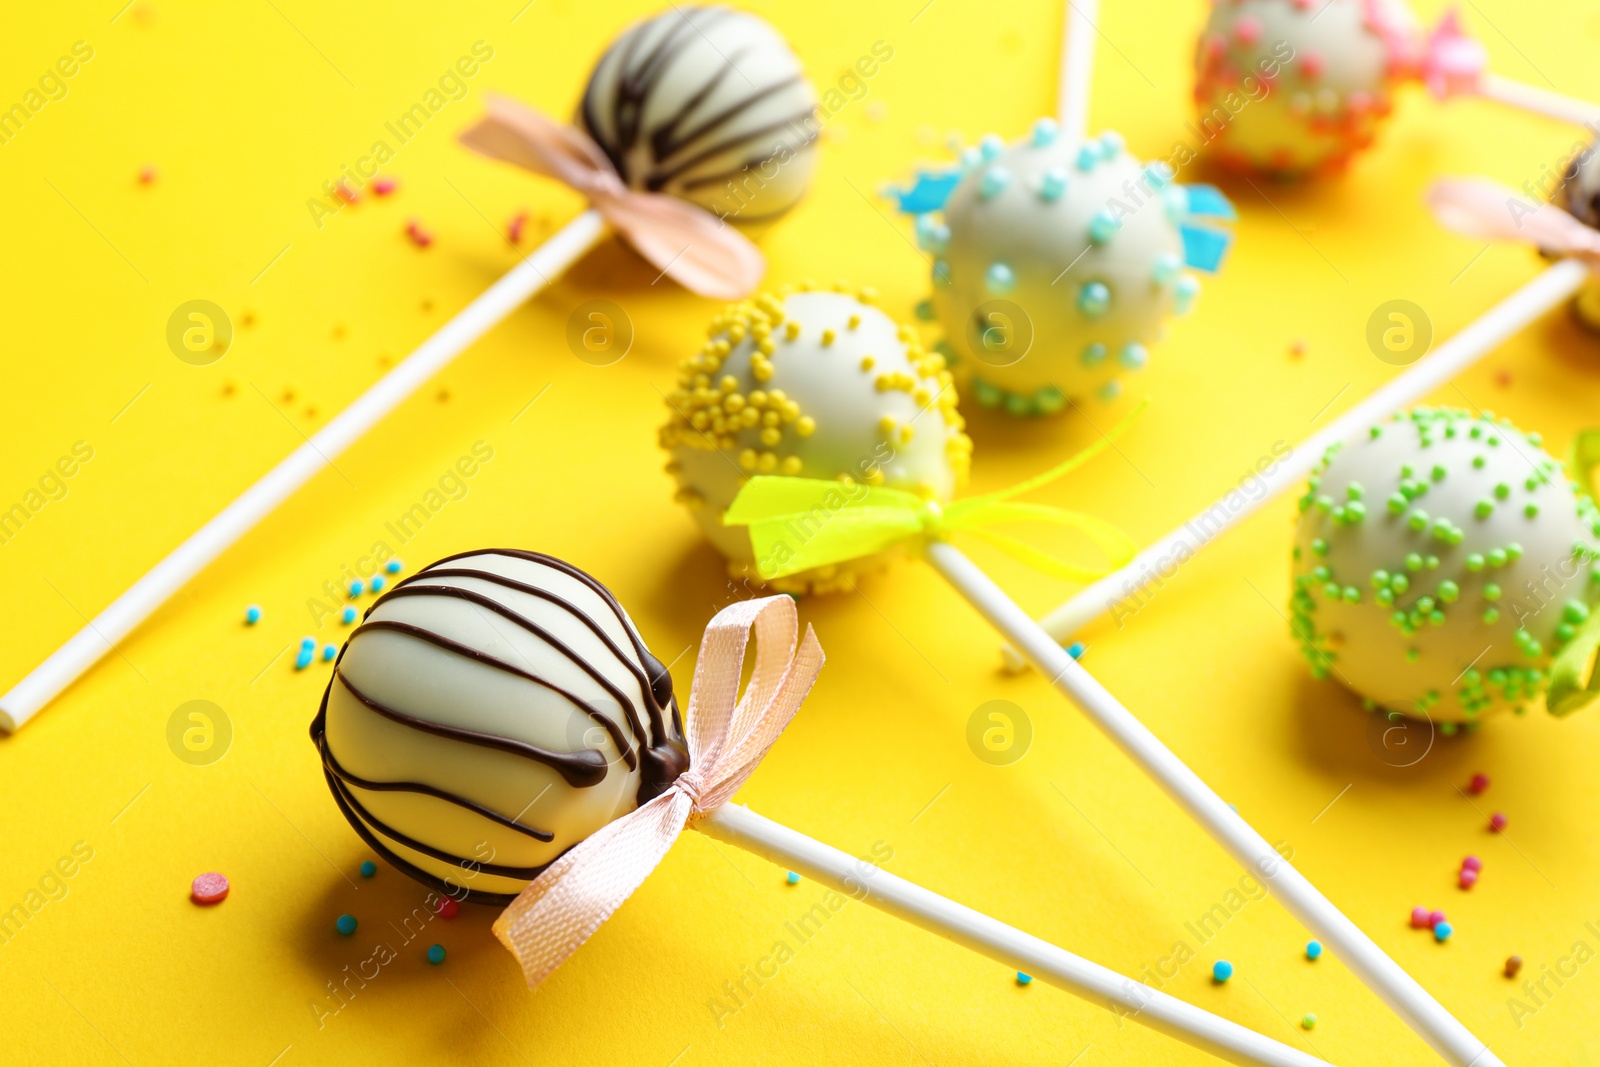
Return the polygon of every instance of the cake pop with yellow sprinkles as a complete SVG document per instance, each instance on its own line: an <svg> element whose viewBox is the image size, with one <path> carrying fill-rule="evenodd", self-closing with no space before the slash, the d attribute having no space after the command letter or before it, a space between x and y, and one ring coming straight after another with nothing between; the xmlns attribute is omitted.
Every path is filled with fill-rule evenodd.
<svg viewBox="0 0 1600 1067"><path fill-rule="evenodd" d="M722 516L746 481L756 474L773 474L840 481L842 502L850 499L853 486L885 486L913 492L930 501L948 502L967 475L972 447L943 356L923 348L914 332L873 306L874 291L804 284L728 306L711 323L705 344L681 363L677 384L668 397L671 414L659 437L678 487L676 498L687 506L737 578L757 580L748 531L723 525ZM787 592L825 592L847 587L854 573L882 559L882 555L844 565L815 569L766 584Z"/></svg>

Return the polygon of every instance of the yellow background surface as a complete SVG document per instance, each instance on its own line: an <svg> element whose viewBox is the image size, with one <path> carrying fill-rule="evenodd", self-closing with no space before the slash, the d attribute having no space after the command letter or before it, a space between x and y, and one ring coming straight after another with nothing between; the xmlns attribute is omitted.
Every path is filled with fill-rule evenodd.
<svg viewBox="0 0 1600 1067"><path fill-rule="evenodd" d="M569 558L610 584L686 692L700 628L729 595L720 564L673 501L654 440L677 359L694 347L713 304L670 287L614 242L509 319L252 533L16 736L0 739L0 906L40 904L0 949L0 1060L17 1063L974 1064L1203 1064L1202 1055L852 903L802 946L785 929L823 889L691 833L624 909L537 994L530 994L476 906L406 942L398 925L424 892L387 867L361 880L366 850L332 804L306 732L328 668L291 669L302 633L338 643L345 630L307 604L381 540L414 568L449 552L509 544ZM255 1L111 3L19 8L0 37L0 103L20 98L80 39L94 55L0 152L5 375L0 401L0 506L10 507L80 440L94 455L0 552L0 685L8 686L517 259L502 231L523 210L535 239L579 209L573 194L470 155L452 142L494 89L565 115L603 43L649 4L551 0L384 5ZM1340 1064L1428 1064L1431 1055L1333 956L1305 961L1306 932L1274 901L1248 898L1208 940L1188 926L1241 888L1241 872L1040 678L1002 676L987 626L925 567L908 563L802 608L831 657L812 699L741 796L764 814L857 854L887 842L891 870L1130 974L1153 969L1183 941L1194 955L1164 990ZM1355 698L1309 680L1283 620L1293 503L1284 497L1190 563L1136 615L1092 630L1085 663L1376 940L1511 1064L1600 1064L1600 964L1588 963L1517 1019L1501 961L1520 953L1532 978L1600 939L1598 717L1500 719L1402 769L1379 758ZM1368 314L1390 298L1416 301L1444 338L1539 269L1532 253L1446 236L1419 206L1427 181L1446 172L1536 182L1576 141L1575 130L1473 101L1440 106L1413 87L1379 142L1343 180L1303 187L1223 181L1243 214L1232 258L1136 383L1154 402L1125 443L1043 497L1096 511L1149 541L1236 483L1278 442L1296 442L1394 373L1363 341ZM1053 104L1061 14L1050 0L818 0L753 5L787 33L819 85L830 86L880 39L895 53L833 122L810 198L763 238L772 281L844 278L876 287L903 318L924 294L927 265L877 191L942 153L947 133L1019 135ZM1200 0L1105 3L1092 124L1120 129L1140 156L1168 155L1188 115L1190 44L1206 13ZM1600 342L1554 312L1435 398L1507 414L1560 450L1600 412ZM1600 98L1600 10L1589 4L1481 0L1465 12L1503 74ZM306 205L479 40L494 56L386 167L401 188L315 223ZM1083 414L1020 424L972 411L975 491L1008 485L1096 437ZM602 369L573 358L564 330L579 303L603 296L624 308L637 334L627 358ZM202 297L225 307L237 328L232 349L207 368L180 363L164 341L173 308ZM1008 768L980 762L965 740L970 715L995 698L1015 702L1032 722L1032 748ZM195 698L223 708L233 735L223 759L196 767L168 748L168 717ZM386 530L480 440L494 455L407 543ZM1043 611L1071 590L980 553L1027 608ZM714 1004L782 939L795 956L730 1014ZM341 1007L327 993L383 941L398 955ZM1413 904L1444 908L1457 930L1444 947L1405 925ZM232 897L208 910L187 901L190 878L210 869L232 879ZM1486 862L1480 886L1463 894L1453 874L1469 851ZM58 883L46 877L75 847L93 854ZM402 235L412 217L437 238L425 252ZM1492 790L1469 801L1456 788L1482 769ZM1209 981L1217 957L1238 967L1227 986ZM1508 813L1509 833L1486 833L1488 811ZM362 923L350 939L333 932L342 911ZM422 957L435 940L450 952L439 968Z"/></svg>

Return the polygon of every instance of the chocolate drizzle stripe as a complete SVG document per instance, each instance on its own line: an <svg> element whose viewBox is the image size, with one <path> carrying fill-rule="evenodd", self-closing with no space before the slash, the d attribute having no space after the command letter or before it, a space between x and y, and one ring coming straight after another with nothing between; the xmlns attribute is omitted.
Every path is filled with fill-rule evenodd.
<svg viewBox="0 0 1600 1067"><path fill-rule="evenodd" d="M668 152L657 152L656 157L661 163L669 163L672 155L689 147L727 125L755 104L800 82L802 75L796 74L788 78L777 81L752 93L737 103L710 117L689 132ZM736 144L747 142L769 131L771 127L762 127L729 139L724 144L730 147ZM685 114L680 112L679 119Z"/></svg>
<svg viewBox="0 0 1600 1067"><path fill-rule="evenodd" d="M792 127L815 113L809 109L751 131L747 134L715 144L664 171L658 170L651 175L647 187L653 190L658 190L701 164L774 132ZM741 170L733 173L742 173L744 169L760 166L778 155L777 146L760 157L748 157Z"/></svg>
<svg viewBox="0 0 1600 1067"><path fill-rule="evenodd" d="M529 827L463 796L422 783L406 781L380 782L362 778L344 768L333 755L324 735L316 739L325 768L347 785L352 785L368 791L402 791L430 796L467 810L504 827L546 843L553 841L554 833Z"/></svg>
<svg viewBox="0 0 1600 1067"><path fill-rule="evenodd" d="M737 63L751 52L750 46L736 50L726 57L727 61L690 96L672 118L656 127L650 134L650 144L652 152L657 159L665 158L682 147L685 141L673 139L677 129L716 89L730 74L739 73Z"/></svg>
<svg viewBox="0 0 1600 1067"><path fill-rule="evenodd" d="M541 763L556 771L572 786L578 788L592 787L605 779L607 769L606 758L598 750L584 748L572 753L553 752L525 742L414 717L387 706L361 692L337 667L333 675L360 703L381 716L404 726L445 738L505 752ZM401 623L384 624L380 622L361 627L356 633L375 628L397 629L401 632L415 631L423 635L429 632Z"/></svg>
<svg viewBox="0 0 1600 1067"><path fill-rule="evenodd" d="M462 598L493 610L514 622L558 650L610 693L620 706L628 710L630 724L643 744L653 740L645 732L632 700L568 646L542 627L499 602L456 586L428 584L430 578L457 577L477 579L527 594L562 608L594 634L616 658L618 664L633 676L646 700L654 704L651 682L640 667L617 645L598 623L570 602L547 590L492 572L466 568L444 568L434 567L412 576L395 586L395 595L417 595L428 593L451 596L473 593ZM652 726L659 722L659 708L651 706Z"/></svg>

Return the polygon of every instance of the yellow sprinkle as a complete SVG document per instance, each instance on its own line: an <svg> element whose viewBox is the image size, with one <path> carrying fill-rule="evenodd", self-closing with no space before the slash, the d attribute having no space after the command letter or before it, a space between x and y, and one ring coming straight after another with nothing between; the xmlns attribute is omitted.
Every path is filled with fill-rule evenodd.
<svg viewBox="0 0 1600 1067"><path fill-rule="evenodd" d="M799 335L800 331L800 325L798 321L790 320L785 327L785 338L793 342Z"/></svg>
<svg viewBox="0 0 1600 1067"><path fill-rule="evenodd" d="M768 395L765 391L757 390L751 393L748 398L748 402L752 407L759 408L766 406Z"/></svg>
<svg viewBox="0 0 1600 1067"><path fill-rule="evenodd" d="M852 314L848 321L848 327L852 330L856 329L860 324L862 317L858 314Z"/></svg>
<svg viewBox="0 0 1600 1067"><path fill-rule="evenodd" d="M800 416L796 422L795 427L796 433L801 437L809 437L814 433L816 426L814 419L809 416Z"/></svg>
<svg viewBox="0 0 1600 1067"><path fill-rule="evenodd" d="M780 472L785 475L792 476L798 475L802 468L801 460L796 456L791 455L784 458L780 464Z"/></svg>
<svg viewBox="0 0 1600 1067"><path fill-rule="evenodd" d="M742 410L745 405L745 398L736 392L727 396L723 402L723 409L731 415L737 414Z"/></svg>
<svg viewBox="0 0 1600 1067"><path fill-rule="evenodd" d="M857 292L857 299L860 303L870 305L877 299L877 290L872 287L864 287Z"/></svg>
<svg viewBox="0 0 1600 1067"><path fill-rule="evenodd" d="M892 415L885 415L880 418L878 425L879 432L887 436L893 434L897 425L897 421Z"/></svg>
<svg viewBox="0 0 1600 1067"><path fill-rule="evenodd" d="M767 427L760 432L760 440L761 444L770 448L776 446L781 439L781 430L775 427Z"/></svg>
<svg viewBox="0 0 1600 1067"><path fill-rule="evenodd" d="M764 473L769 473L776 469L777 465L777 457L774 452L765 451L759 454L757 462L757 469Z"/></svg>
<svg viewBox="0 0 1600 1067"><path fill-rule="evenodd" d="M864 372L871 371L875 365L875 358L871 355L864 355L860 362L860 369Z"/></svg>
<svg viewBox="0 0 1600 1067"><path fill-rule="evenodd" d="M730 375L724 375L719 382L719 387L722 393L726 394L733 393L737 390L739 384L736 378Z"/></svg>
<svg viewBox="0 0 1600 1067"><path fill-rule="evenodd" d="M900 444L904 445L908 444L912 441L914 434L914 428L910 423L900 426L898 435Z"/></svg>
<svg viewBox="0 0 1600 1067"><path fill-rule="evenodd" d="M773 375L773 365L769 362L763 360L759 363L753 362L751 366L751 372L753 377L758 381L767 381L771 379Z"/></svg>
<svg viewBox="0 0 1600 1067"><path fill-rule="evenodd" d="M767 410L762 417L762 425L769 428L779 426L781 422L782 418L781 412L777 410Z"/></svg>
<svg viewBox="0 0 1600 1067"><path fill-rule="evenodd" d="M758 458L755 450L747 448L741 451L738 456L738 462L740 467L747 470L756 468L758 462Z"/></svg>
<svg viewBox="0 0 1600 1067"><path fill-rule="evenodd" d="M832 329L823 329L821 336L821 342L822 346L826 347L832 344L836 337L836 332Z"/></svg>

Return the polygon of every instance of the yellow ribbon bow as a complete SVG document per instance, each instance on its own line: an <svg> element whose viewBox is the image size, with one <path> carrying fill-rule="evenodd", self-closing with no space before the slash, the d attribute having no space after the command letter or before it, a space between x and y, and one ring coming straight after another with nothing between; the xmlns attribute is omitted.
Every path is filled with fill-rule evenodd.
<svg viewBox="0 0 1600 1067"><path fill-rule="evenodd" d="M1039 572L1078 582L1101 577L1131 560L1138 546L1122 529L1091 515L1049 505L1011 501L1017 496L1056 481L1104 451L1145 408L1144 403L1102 439L1053 468L1007 489L942 505L902 490L832 480L759 475L746 482L723 517L724 525L748 527L759 576L769 580L815 568L866 557L915 539L941 540L958 531L977 536ZM1110 561L1104 568L1077 564L1038 549L1017 538L987 529L994 525L1025 521L1043 522L1082 531Z"/></svg>

